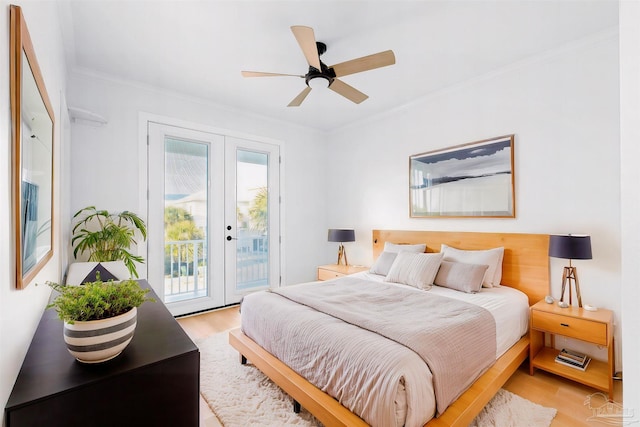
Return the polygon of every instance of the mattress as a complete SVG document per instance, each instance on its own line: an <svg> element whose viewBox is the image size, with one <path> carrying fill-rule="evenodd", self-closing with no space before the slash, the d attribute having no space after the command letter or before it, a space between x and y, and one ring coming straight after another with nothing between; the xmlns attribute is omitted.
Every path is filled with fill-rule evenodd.
<svg viewBox="0 0 640 427"><path fill-rule="evenodd" d="M298 304L271 292L262 292L246 296L242 306L242 329L245 334L308 380L335 398L343 405L373 426L422 426L436 414L436 406L433 375L426 363L416 352L394 341L304 305ZM429 293L470 303L486 309L496 321L496 359L527 332L528 312L528 298L519 291L505 287L485 289L475 295L434 286ZM352 276L366 281L383 282L384 277L366 273L359 273ZM401 287L408 292L426 292L402 285L386 284Z"/></svg>

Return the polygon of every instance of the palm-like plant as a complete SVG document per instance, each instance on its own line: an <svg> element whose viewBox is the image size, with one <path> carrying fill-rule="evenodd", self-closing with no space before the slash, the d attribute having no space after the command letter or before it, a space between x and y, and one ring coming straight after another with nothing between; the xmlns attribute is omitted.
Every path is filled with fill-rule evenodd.
<svg viewBox="0 0 640 427"><path fill-rule="evenodd" d="M72 241L74 258L86 251L89 255L89 261L102 262L122 260L129 270L132 276L138 277L135 262L144 263L143 257L132 254L129 250L133 244L137 244L136 238L136 230L142 235L143 240L146 240L147 232L145 222L133 212L127 211L116 213L111 213L105 210L97 210L93 205L80 210L74 215L74 219L81 217L75 225L72 232L73 236Z"/></svg>
<svg viewBox="0 0 640 427"><path fill-rule="evenodd" d="M249 210L249 214L251 219L251 229L261 231L263 232L267 230L268 224L268 203L269 195L267 187L260 187L257 192L253 200L252 205Z"/></svg>

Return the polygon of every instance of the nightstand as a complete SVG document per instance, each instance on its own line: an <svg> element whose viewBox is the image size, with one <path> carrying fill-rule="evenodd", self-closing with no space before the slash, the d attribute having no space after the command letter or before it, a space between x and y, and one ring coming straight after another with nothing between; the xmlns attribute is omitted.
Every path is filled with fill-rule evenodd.
<svg viewBox="0 0 640 427"><path fill-rule="evenodd" d="M369 270L369 267L361 266L346 265L332 264L327 265L322 265L317 268L317 280L323 281L328 280L347 275Z"/></svg>
<svg viewBox="0 0 640 427"><path fill-rule="evenodd" d="M561 308L555 304L548 304L543 300L532 306L530 313L530 374L533 375L536 368L550 372L605 392L611 397L613 392L614 359L613 326L613 312L605 309L599 309L594 312L575 307ZM555 348L555 334L591 343L608 349L607 362L592 359L585 372L555 362L555 358L560 351ZM545 334L550 334L550 346L545 345Z"/></svg>

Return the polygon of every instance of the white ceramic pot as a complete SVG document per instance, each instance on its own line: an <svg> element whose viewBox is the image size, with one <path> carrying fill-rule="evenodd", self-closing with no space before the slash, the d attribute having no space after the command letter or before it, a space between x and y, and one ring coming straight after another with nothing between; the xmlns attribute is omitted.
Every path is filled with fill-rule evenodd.
<svg viewBox="0 0 640 427"><path fill-rule="evenodd" d="M75 321L73 325L64 321L64 339L71 354L79 361L85 363L97 363L109 360L120 354L129 343L133 337L137 322L137 308L135 307L123 314L106 319L89 321Z"/></svg>

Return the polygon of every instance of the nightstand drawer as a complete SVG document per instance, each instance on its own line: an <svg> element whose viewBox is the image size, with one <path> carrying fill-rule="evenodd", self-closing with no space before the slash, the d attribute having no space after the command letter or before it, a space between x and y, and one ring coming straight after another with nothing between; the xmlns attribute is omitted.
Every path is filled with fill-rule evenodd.
<svg viewBox="0 0 640 427"><path fill-rule="evenodd" d="M317 272L318 280L322 280L321 281L333 279L338 277L342 277L345 275L344 274L337 272L320 268L318 268Z"/></svg>
<svg viewBox="0 0 640 427"><path fill-rule="evenodd" d="M607 336L607 324L573 317L560 315L532 310L532 328L548 332L582 340L601 345L608 345Z"/></svg>

